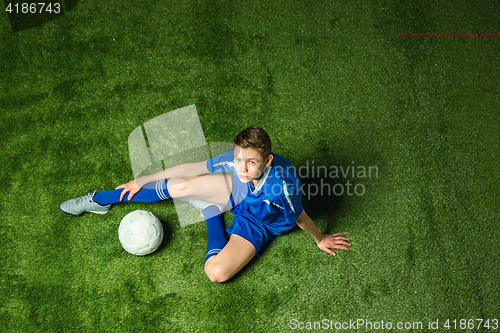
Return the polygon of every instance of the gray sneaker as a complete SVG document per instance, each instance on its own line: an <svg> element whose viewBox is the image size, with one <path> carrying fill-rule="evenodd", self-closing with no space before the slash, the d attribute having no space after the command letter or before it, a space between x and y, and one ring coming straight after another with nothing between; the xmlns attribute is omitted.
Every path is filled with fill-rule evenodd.
<svg viewBox="0 0 500 333"><path fill-rule="evenodd" d="M68 216L78 216L85 212L90 212L98 214L104 214L108 212L111 208L111 204L103 206L92 200L96 192L95 190L94 193L89 193L85 196L78 198L73 199L63 202L59 207L60 211L64 214Z"/></svg>

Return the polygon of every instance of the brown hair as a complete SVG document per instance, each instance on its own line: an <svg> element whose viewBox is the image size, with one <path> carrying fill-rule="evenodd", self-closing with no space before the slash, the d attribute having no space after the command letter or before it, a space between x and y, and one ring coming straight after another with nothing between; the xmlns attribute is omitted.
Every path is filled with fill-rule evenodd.
<svg viewBox="0 0 500 333"><path fill-rule="evenodd" d="M250 126L238 133L234 141L234 144L242 148L252 148L258 151L265 160L271 153L271 141L269 136L267 132L263 129L257 126Z"/></svg>

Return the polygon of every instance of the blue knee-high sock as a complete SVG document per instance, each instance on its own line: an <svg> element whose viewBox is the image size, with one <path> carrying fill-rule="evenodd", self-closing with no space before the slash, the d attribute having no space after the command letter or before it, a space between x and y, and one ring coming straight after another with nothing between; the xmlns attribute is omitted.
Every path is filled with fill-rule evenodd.
<svg viewBox="0 0 500 333"><path fill-rule="evenodd" d="M207 253L205 259L205 263L211 257L218 254L224 247L227 243L224 227L222 221L221 213L218 208L214 206L210 206L202 211L202 213L205 219L207 228Z"/></svg>
<svg viewBox="0 0 500 333"><path fill-rule="evenodd" d="M108 191L102 191L98 192L94 195L93 200L94 201L101 205L105 205L118 203L123 202L140 202L147 203L159 201L171 198L170 194L168 193L167 186L167 180L164 179L156 182L149 183L142 187L140 191L133 196L132 200L128 200L128 196L130 192L127 192L120 202L120 196L123 190L124 189L119 189Z"/></svg>

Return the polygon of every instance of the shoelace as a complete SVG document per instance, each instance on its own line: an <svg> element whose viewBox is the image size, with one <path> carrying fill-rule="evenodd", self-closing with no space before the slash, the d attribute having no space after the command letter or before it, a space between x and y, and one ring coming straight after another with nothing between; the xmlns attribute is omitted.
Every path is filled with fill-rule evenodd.
<svg viewBox="0 0 500 333"><path fill-rule="evenodd" d="M94 202L93 199L94 196L96 192L96 190L92 193L88 193L85 199L85 200L90 202Z"/></svg>

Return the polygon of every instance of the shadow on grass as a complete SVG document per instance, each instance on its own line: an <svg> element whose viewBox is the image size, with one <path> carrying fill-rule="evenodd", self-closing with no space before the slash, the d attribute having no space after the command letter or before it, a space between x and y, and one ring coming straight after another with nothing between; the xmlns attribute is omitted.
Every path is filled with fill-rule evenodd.
<svg viewBox="0 0 500 333"><path fill-rule="evenodd" d="M316 145L316 150L311 152L306 159L294 160L293 163L301 180L303 192L302 203L304 209L314 222L318 218L326 219L326 229L320 231L327 233L333 232L336 228L334 224L340 211L344 213L353 206L352 202L360 202L359 198L365 195L370 189L366 187L371 178L378 178L380 170L383 166L383 160L376 146L372 147L368 144L356 144L341 150L337 147L321 139Z"/></svg>
<svg viewBox="0 0 500 333"><path fill-rule="evenodd" d="M345 204L350 197L346 194L349 180L340 173L337 178L335 172L331 171L331 167L348 166L350 165L344 161L329 159L316 159L312 160L305 160L297 161L296 168L302 183L303 194L302 197L302 204L306 212L313 221L322 217L328 216L327 223L327 231L334 229L331 217L335 216L343 204Z"/></svg>
<svg viewBox="0 0 500 333"><path fill-rule="evenodd" d="M161 243L157 250L154 252L160 253L170 242L172 238L173 228L166 222L161 219L159 220L161 221L163 228L163 238Z"/></svg>
<svg viewBox="0 0 500 333"><path fill-rule="evenodd" d="M161 243L158 248L155 252L155 254L160 254L167 246L172 240L172 236L174 232L174 228L172 224L172 220L167 211L166 207L167 203L162 201L163 202L159 202L151 203L149 208L150 211L154 212L155 216L159 219L162 225L163 229L163 238ZM169 204L173 204L171 201Z"/></svg>

